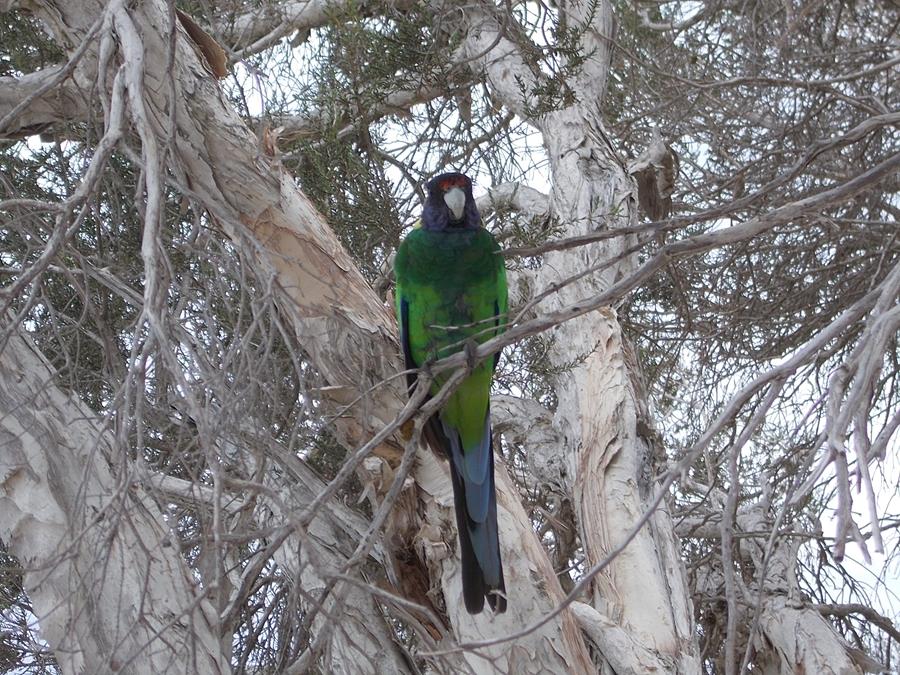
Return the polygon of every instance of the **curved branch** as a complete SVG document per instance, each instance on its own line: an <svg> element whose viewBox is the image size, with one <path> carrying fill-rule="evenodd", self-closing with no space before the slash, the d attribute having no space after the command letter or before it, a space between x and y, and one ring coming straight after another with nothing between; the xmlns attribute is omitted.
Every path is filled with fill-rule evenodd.
<svg viewBox="0 0 900 675"><path fill-rule="evenodd" d="M485 73L490 89L507 108L534 124L533 112L538 106L537 90L546 83L546 77L526 62L522 48L507 37L511 32L507 27L516 20L509 14L504 12L500 18L500 11L492 3L482 2L477 4L467 5L464 11L460 9L460 22L465 38L453 56L453 62L459 66L467 66L471 69ZM448 12L449 8L445 3L436 6L436 11ZM518 30L516 35L524 35L524 31Z"/></svg>
<svg viewBox="0 0 900 675"><path fill-rule="evenodd" d="M294 2L276 3L265 3L251 11L220 19L217 23L217 34L232 49L234 58L242 59L269 47L290 34L326 25L342 8L340 2L333 0L303 0ZM415 4L412 0L363 0L352 5L354 13L364 16L370 16L408 10ZM347 10L352 6L347 2Z"/></svg>
<svg viewBox="0 0 900 675"><path fill-rule="evenodd" d="M519 183L512 182L498 185L493 187L485 194L476 199L477 206L482 215L487 215L497 210L511 209L522 213L530 217L546 216L549 212L549 196L535 189Z"/></svg>

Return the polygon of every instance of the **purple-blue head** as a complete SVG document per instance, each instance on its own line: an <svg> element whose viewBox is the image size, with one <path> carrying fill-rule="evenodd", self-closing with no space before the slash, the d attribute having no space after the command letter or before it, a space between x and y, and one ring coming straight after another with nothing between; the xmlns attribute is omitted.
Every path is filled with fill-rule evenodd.
<svg viewBox="0 0 900 675"><path fill-rule="evenodd" d="M428 192L423 211L422 219L424 228L430 230L442 230L451 228L474 229L480 227L480 217L473 197L471 180L463 173L453 173L440 174L431 179L426 186Z"/></svg>

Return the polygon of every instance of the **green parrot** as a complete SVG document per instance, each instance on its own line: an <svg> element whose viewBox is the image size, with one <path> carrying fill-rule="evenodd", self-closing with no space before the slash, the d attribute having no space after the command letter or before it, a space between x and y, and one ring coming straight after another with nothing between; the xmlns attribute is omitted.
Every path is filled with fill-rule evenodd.
<svg viewBox="0 0 900 675"><path fill-rule="evenodd" d="M506 272L498 244L483 226L473 197L471 180L462 173L446 173L429 180L421 227L412 231L402 242L395 257L396 307L406 367L411 370L464 349L474 341L483 342L502 332L508 308ZM493 359L478 364L426 425L424 435L430 447L449 459L460 544L464 602L471 615L483 611L485 596L494 612L506 611L505 585L500 557L490 415L490 388L499 353ZM436 394L449 375L437 375L429 393ZM415 387L416 375L408 376L410 391Z"/></svg>

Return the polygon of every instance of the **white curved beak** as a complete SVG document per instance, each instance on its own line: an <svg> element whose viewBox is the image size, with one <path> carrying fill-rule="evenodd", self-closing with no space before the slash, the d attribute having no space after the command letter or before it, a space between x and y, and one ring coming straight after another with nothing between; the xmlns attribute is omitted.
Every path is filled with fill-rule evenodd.
<svg viewBox="0 0 900 675"><path fill-rule="evenodd" d="M463 219L466 197L465 193L461 187L453 187L444 194L444 200L447 206L450 210L452 214L452 220L459 221Z"/></svg>

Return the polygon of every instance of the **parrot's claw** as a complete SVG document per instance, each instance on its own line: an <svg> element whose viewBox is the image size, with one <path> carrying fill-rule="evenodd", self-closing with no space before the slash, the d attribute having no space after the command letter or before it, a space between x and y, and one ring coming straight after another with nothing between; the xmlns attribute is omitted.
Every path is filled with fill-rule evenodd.
<svg viewBox="0 0 900 675"><path fill-rule="evenodd" d="M469 340L465 342L464 348L467 364L467 369L470 371L474 370L477 363L477 343L473 340Z"/></svg>

